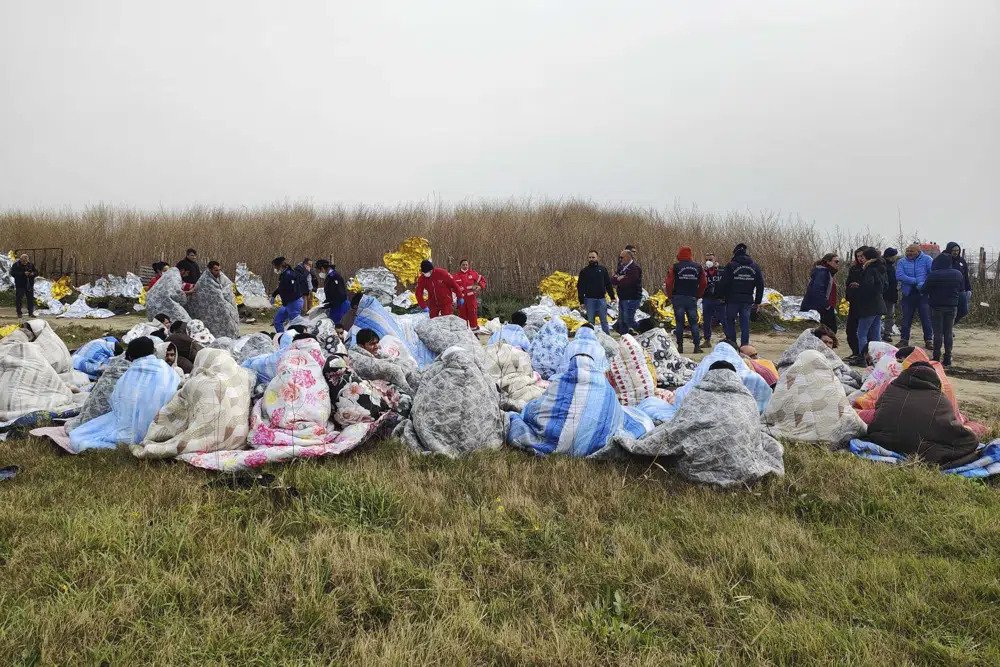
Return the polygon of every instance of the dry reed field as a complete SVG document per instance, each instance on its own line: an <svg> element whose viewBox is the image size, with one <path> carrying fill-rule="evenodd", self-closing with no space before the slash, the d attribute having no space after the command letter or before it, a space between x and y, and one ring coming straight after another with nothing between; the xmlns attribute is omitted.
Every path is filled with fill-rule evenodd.
<svg viewBox="0 0 1000 667"><path fill-rule="evenodd" d="M711 250L727 260L736 244L744 241L777 289L804 289L810 266L832 241L806 222L772 213L753 214L737 212L721 215L678 209L660 211L625 207L613 208L572 201L560 203L487 203L434 207L424 206L322 210L306 205L252 209L218 209L194 208L179 212L147 212L101 207L79 212L0 212L0 239L11 248L60 247L88 273L122 273L161 259L175 263L189 246L197 248L202 262L217 258L229 271L240 260L265 277L270 275L270 260L279 253L297 261L305 257L332 256L342 273L382 264L382 255L410 236L424 236L431 242L436 263L455 270L461 258L469 257L476 269L490 278L491 292L526 297L536 294L538 281L556 269L578 271L591 248L601 251L605 263L613 266L619 251L627 244L637 245L648 288L660 286L681 245L690 245L696 254Z"/></svg>

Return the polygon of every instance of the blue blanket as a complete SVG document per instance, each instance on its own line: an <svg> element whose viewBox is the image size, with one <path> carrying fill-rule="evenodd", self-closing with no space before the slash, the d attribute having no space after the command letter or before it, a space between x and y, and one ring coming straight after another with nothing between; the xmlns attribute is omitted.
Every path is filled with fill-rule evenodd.
<svg viewBox="0 0 1000 667"><path fill-rule="evenodd" d="M275 351L245 359L241 364L242 367L254 371L257 375L257 384L267 385L275 375L277 371L277 366L281 357L293 341L295 335L295 331L285 331L279 336L277 349Z"/></svg>
<svg viewBox="0 0 1000 667"><path fill-rule="evenodd" d="M488 345L495 345L502 341L506 342L527 352L530 350L530 342L522 326L514 324L506 324L501 327L500 331L495 332L488 341Z"/></svg>
<svg viewBox="0 0 1000 667"><path fill-rule="evenodd" d="M372 295L364 295L358 305L354 331L365 328L373 330L380 338L390 335L397 337L404 343L420 368L430 365L435 359L435 354L420 341L412 327L406 327ZM352 344L356 343L352 338Z"/></svg>
<svg viewBox="0 0 1000 667"><path fill-rule="evenodd" d="M159 410L171 399L179 385L178 374L164 362L151 355L134 361L116 384L111 396L111 411L79 426L70 433L70 447L76 453L89 449L103 449L114 448L119 444L133 445L141 442Z"/></svg>
<svg viewBox="0 0 1000 667"><path fill-rule="evenodd" d="M772 396L772 391L765 380L757 373L748 367L735 349L726 342L720 342L714 348L697 366L691 379L681 387L676 390L672 407L674 411L681 406L685 398L704 377L712 364L718 361L726 361L732 364L743 384L754 397L759 413L764 412Z"/></svg>
<svg viewBox="0 0 1000 667"><path fill-rule="evenodd" d="M626 416L612 388L603 373L597 370L592 358L580 354L572 359L565 371L552 377L550 385L542 396L528 403L521 413L508 413L509 423L507 441L513 446L542 455L557 453L583 457L597 453L609 445L612 437L626 428ZM639 418L631 415L631 431L640 431Z"/></svg>
<svg viewBox="0 0 1000 667"><path fill-rule="evenodd" d="M566 368L573 357L579 354L585 354L594 359L596 367L600 372L607 372L609 364L606 352L598 340L594 329L580 327L565 348L560 370Z"/></svg>
<svg viewBox="0 0 1000 667"><path fill-rule="evenodd" d="M73 369L84 373L92 380L96 380L104 370L109 359L114 356L116 339L111 336L89 341L72 354L72 363Z"/></svg>
<svg viewBox="0 0 1000 667"><path fill-rule="evenodd" d="M982 478L1000 474L1000 438L986 445L981 445L977 451L979 455L978 459L968 464L941 470L946 474L953 474L969 478ZM908 460L905 456L882 447L872 442L859 439L852 439L849 446L851 453L862 458L885 463L897 464Z"/></svg>
<svg viewBox="0 0 1000 667"><path fill-rule="evenodd" d="M566 325L560 318L554 317L543 325L535 337L531 342L530 351L532 367L542 378L547 380L557 373L564 364L564 353L569 343L568 332Z"/></svg>

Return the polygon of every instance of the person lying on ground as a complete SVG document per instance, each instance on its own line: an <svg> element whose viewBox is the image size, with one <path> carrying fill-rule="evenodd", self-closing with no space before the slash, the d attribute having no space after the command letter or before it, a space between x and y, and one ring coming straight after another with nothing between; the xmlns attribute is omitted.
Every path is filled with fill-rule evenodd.
<svg viewBox="0 0 1000 667"><path fill-rule="evenodd" d="M92 340L86 343L72 354L72 363L73 369L84 373L92 380L96 380L104 370L109 360L113 357L123 353L124 349L119 341L115 337L108 336L103 338Z"/></svg>

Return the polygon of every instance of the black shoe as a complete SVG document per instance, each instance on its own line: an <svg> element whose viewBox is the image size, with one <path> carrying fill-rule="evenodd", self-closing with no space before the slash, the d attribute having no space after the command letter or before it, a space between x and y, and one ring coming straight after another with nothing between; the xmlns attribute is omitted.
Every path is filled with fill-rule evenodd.
<svg viewBox="0 0 1000 667"><path fill-rule="evenodd" d="M942 361L942 366L946 368L948 368L952 366L952 359L950 354L945 354Z"/></svg>
<svg viewBox="0 0 1000 667"><path fill-rule="evenodd" d="M907 339L900 339L900 340L897 344L897 348L901 348L908 347L909 345L909 340Z"/></svg>
<svg viewBox="0 0 1000 667"><path fill-rule="evenodd" d="M703 353L703 349L700 345L696 344L694 348L694 352L695 354L699 354Z"/></svg>
<svg viewBox="0 0 1000 667"><path fill-rule="evenodd" d="M677 351L680 353L684 353L683 340L679 340L678 342L677 340Z"/></svg>
<svg viewBox="0 0 1000 667"><path fill-rule="evenodd" d="M925 340L924 344L924 348L929 350L933 348L933 341L931 340Z"/></svg>
<svg viewBox="0 0 1000 667"><path fill-rule="evenodd" d="M941 361L941 355L939 351L937 351L933 353L932 357L932 361Z"/></svg>

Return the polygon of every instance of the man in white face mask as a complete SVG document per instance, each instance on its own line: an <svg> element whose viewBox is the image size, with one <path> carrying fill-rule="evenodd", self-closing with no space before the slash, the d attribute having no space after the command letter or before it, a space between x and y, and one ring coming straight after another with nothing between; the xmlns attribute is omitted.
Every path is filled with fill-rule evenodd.
<svg viewBox="0 0 1000 667"><path fill-rule="evenodd" d="M708 252L705 256L704 267L707 282L707 286L702 298L702 320L704 343L705 348L711 348L711 338L713 325L721 320L724 304L719 289L719 283L721 279L721 274L714 253Z"/></svg>

